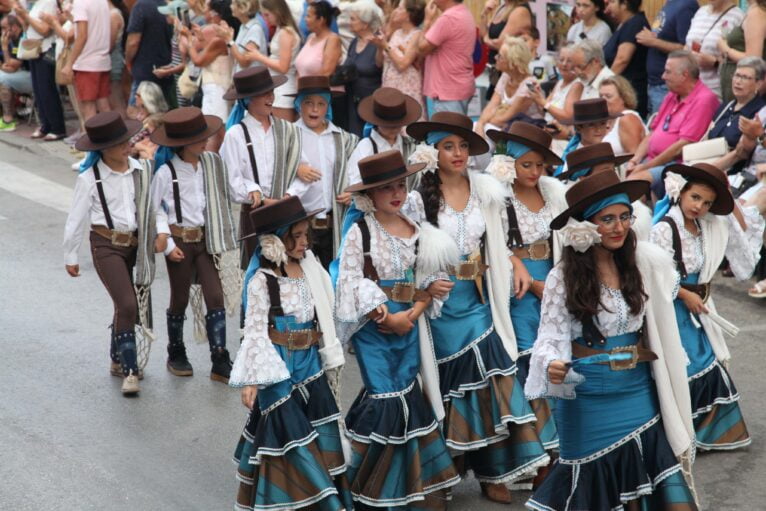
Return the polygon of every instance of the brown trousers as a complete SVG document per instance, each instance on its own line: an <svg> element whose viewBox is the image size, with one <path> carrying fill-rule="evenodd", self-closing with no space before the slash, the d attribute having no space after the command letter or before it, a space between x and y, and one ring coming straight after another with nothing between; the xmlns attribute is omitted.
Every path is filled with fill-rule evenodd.
<svg viewBox="0 0 766 511"><path fill-rule="evenodd" d="M114 304L113 331L117 333L133 331L137 320L138 308L133 282L133 269L136 263L137 247L121 247L112 245L111 241L91 231L90 235L91 253L96 271L110 296Z"/></svg>
<svg viewBox="0 0 766 511"><path fill-rule="evenodd" d="M175 244L184 253L184 259L179 262L174 262L166 257L166 261L171 290L170 305L168 311L172 314L183 315L188 305L193 275L196 269L197 280L201 285L207 310L211 311L224 308L224 297L219 275L212 256L207 253L205 242L185 243L178 237L173 237Z"/></svg>

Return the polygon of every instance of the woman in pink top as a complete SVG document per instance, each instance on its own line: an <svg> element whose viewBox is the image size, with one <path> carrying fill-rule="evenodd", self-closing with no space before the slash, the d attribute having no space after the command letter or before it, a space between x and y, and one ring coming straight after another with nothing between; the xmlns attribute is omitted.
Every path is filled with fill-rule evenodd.
<svg viewBox="0 0 766 511"><path fill-rule="evenodd" d="M331 76L335 71L341 57L342 50L340 37L329 29L333 19L337 14L337 8L332 7L328 2L323 0L309 4L306 17L306 21L310 34L295 60L295 67L299 78L305 76Z"/></svg>

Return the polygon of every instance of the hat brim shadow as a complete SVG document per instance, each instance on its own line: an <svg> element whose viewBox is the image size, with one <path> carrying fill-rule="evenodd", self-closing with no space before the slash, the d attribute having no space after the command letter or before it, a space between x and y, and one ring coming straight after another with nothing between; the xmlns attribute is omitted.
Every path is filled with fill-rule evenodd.
<svg viewBox="0 0 766 511"><path fill-rule="evenodd" d="M97 151L118 145L130 139L142 129L143 125L140 121L129 119L124 121L127 129L125 133L114 139L106 142L98 143L94 143L87 134L86 134L79 138L75 144L75 148L79 151Z"/></svg>

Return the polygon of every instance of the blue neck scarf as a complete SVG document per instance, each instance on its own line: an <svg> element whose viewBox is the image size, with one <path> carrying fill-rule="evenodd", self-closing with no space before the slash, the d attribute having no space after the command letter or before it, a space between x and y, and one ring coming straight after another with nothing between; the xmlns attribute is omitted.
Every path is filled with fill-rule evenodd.
<svg viewBox="0 0 766 511"><path fill-rule="evenodd" d="M653 212L653 216L652 221L653 225L658 223L664 217L665 217L672 206L675 205L675 201L671 200L667 193L661 200L656 203Z"/></svg>
<svg viewBox="0 0 766 511"><path fill-rule="evenodd" d="M592 217L605 208L612 205L619 204L623 204L628 206L632 213L633 209L629 196L625 193L620 193L605 198L589 206L582 214L582 218L586 220Z"/></svg>
<svg viewBox="0 0 766 511"><path fill-rule="evenodd" d="M242 298L242 306L245 312L247 311L247 297L249 284L255 274L260 266L260 261L262 250L259 239L259 243L253 255L252 255L245 273L243 285ZM290 225L278 229L273 233L281 239L289 231Z"/></svg>
<svg viewBox="0 0 766 511"><path fill-rule="evenodd" d="M156 173L158 169L164 165L173 158L176 154L174 148L159 145L156 151L154 159L155 161L154 172Z"/></svg>
<svg viewBox="0 0 766 511"><path fill-rule="evenodd" d="M101 160L102 156L101 151L89 151L86 156L84 160L80 165L79 169L79 173L83 173L92 167Z"/></svg>
<svg viewBox="0 0 766 511"><path fill-rule="evenodd" d="M362 138L370 138L373 130L377 127L369 122L365 122L362 132Z"/></svg>
<svg viewBox="0 0 766 511"><path fill-rule="evenodd" d="M447 137L453 135L452 133L445 131L432 131L427 134L425 140L427 144L436 146L434 145L438 144L442 140Z"/></svg>
<svg viewBox="0 0 766 511"><path fill-rule="evenodd" d="M251 101L251 98L244 98L236 101L234 106L226 122L225 129L227 131L233 126L239 124L244 117L249 105Z"/></svg>
<svg viewBox="0 0 766 511"><path fill-rule="evenodd" d="M297 113L301 116L301 106L304 100L308 97L314 95L322 97L326 101L328 106L327 111L325 117L326 120L331 121L333 117L332 112L331 93L327 92L321 93L315 93L307 94L301 93L296 96L294 103L294 107Z"/></svg>
<svg viewBox="0 0 766 511"><path fill-rule="evenodd" d="M565 148L561 156L562 160L566 161L566 156L571 152L577 148L581 141L581 137L579 133L573 136ZM564 163L555 169L554 176L556 177L563 173L564 169ZM572 180L577 179L573 176L568 179ZM583 174L577 177L582 177Z"/></svg>
<svg viewBox="0 0 766 511"><path fill-rule="evenodd" d="M364 217L365 213L355 207L355 201L354 200L345 212L341 229L341 233L338 251L335 259L330 264L328 270L333 286L336 286L339 273L339 264L342 251L346 236L353 225L360 219Z"/></svg>

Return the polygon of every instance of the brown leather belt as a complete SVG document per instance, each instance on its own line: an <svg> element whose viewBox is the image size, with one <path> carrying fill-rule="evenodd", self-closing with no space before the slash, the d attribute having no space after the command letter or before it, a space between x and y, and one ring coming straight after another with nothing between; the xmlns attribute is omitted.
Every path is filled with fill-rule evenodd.
<svg viewBox="0 0 766 511"><path fill-rule="evenodd" d="M704 304L707 302L710 296L711 288L711 283L699 284L683 284L682 282L681 287L687 290L698 295L702 298Z"/></svg>
<svg viewBox="0 0 766 511"><path fill-rule="evenodd" d="M391 287L381 287L381 290L385 293L389 300L401 303L411 303L417 301L427 301L430 295L425 290L416 289L414 283L403 283L399 282Z"/></svg>
<svg viewBox="0 0 766 511"><path fill-rule="evenodd" d="M284 332L280 332L273 328L269 328L269 337L272 343L286 347L290 350L306 350L319 343L322 336L321 332L315 329L309 330L300 330Z"/></svg>
<svg viewBox="0 0 766 511"><path fill-rule="evenodd" d="M138 246L138 242L137 231L126 231L112 230L104 226L98 225L91 225L91 230L102 237L110 241L114 246L123 247L133 247Z"/></svg>
<svg viewBox="0 0 766 511"><path fill-rule="evenodd" d="M546 239L529 244L519 248L513 248L512 251L514 255L522 259L528 259L536 261L539 260L546 260L551 259L552 253L549 241Z"/></svg>
<svg viewBox="0 0 766 511"><path fill-rule="evenodd" d="M634 345L619 347L613 349L609 351L593 349L572 341L572 356L578 358L583 358L591 356L605 354L630 353L633 357L629 360L617 360L606 362L600 362L597 364L608 364L612 370L626 370L635 368L638 362L649 362L658 359L658 356L653 352L639 345Z"/></svg>
<svg viewBox="0 0 766 511"><path fill-rule="evenodd" d="M312 217L310 223L312 229L321 230L326 230L332 228L332 217L331 213L328 213L325 218Z"/></svg>
<svg viewBox="0 0 766 511"><path fill-rule="evenodd" d="M173 224L169 226L172 236L180 238L185 243L192 243L201 242L204 238L204 226L196 227L183 227Z"/></svg>
<svg viewBox="0 0 766 511"><path fill-rule="evenodd" d="M476 260L471 260L462 262L456 266L448 268L449 274L454 275L457 280L475 280L483 275L488 268L488 265L482 263L480 259Z"/></svg>

